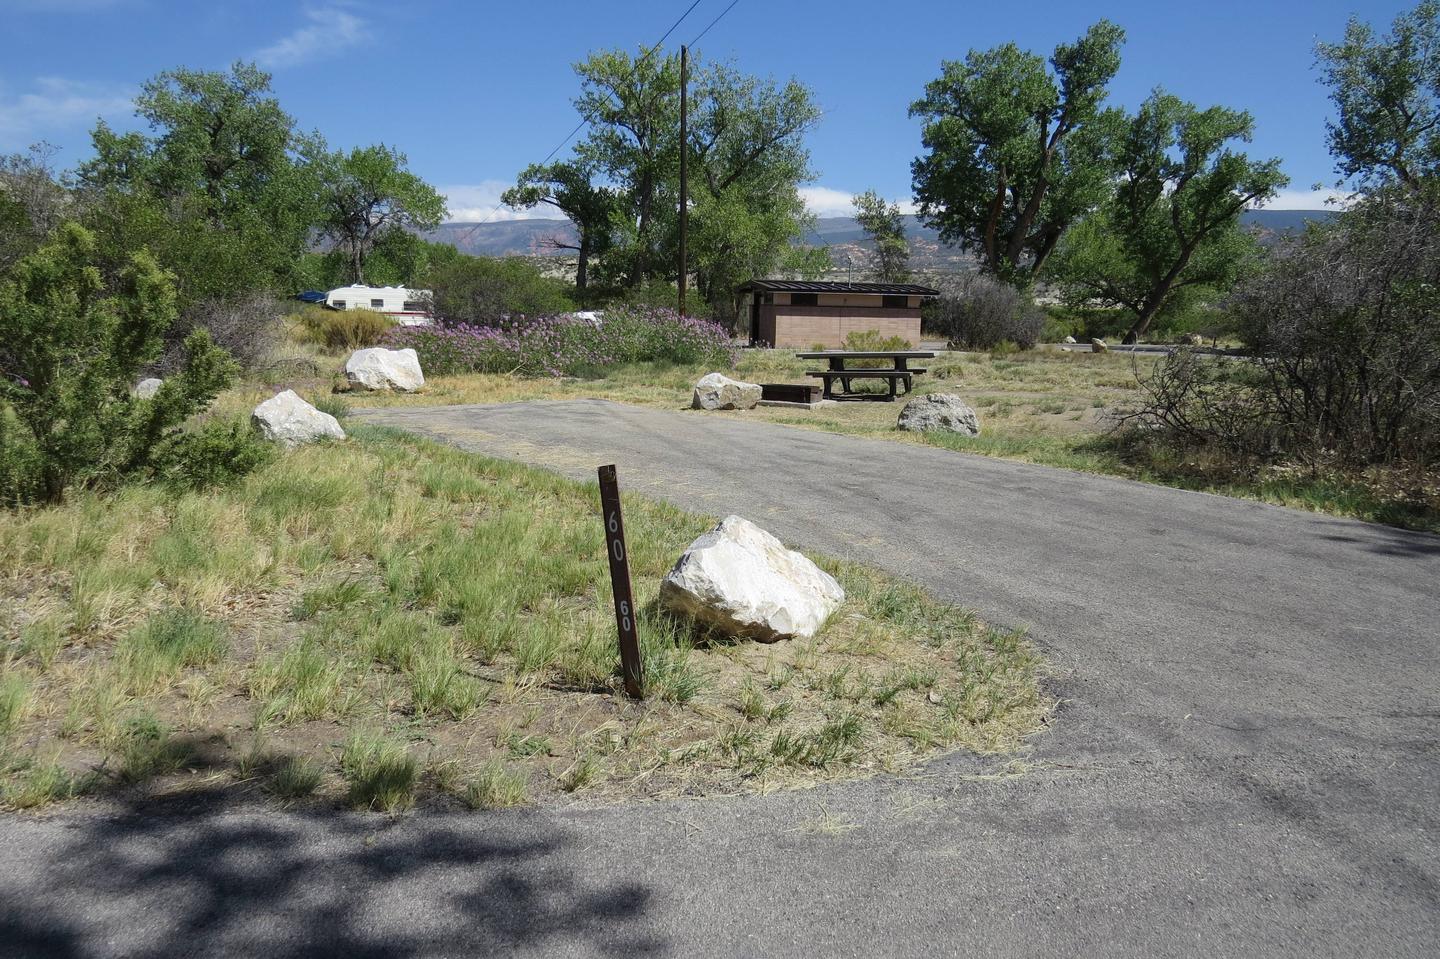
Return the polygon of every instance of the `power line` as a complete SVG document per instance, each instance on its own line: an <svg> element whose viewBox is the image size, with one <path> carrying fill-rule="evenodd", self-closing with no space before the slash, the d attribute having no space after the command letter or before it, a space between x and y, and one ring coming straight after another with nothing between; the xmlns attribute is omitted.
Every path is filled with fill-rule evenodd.
<svg viewBox="0 0 1440 959"><path fill-rule="evenodd" d="M688 46L692 47L696 45L701 38L733 9L740 0L732 0L732 2L693 39L689 42Z"/></svg>
<svg viewBox="0 0 1440 959"><path fill-rule="evenodd" d="M640 68L661 46L665 41L703 0L694 0L687 9L671 25L660 38L632 67L628 78L633 77ZM539 165L546 164L577 135L583 127L594 120L593 116L583 115L581 119L565 138L550 151ZM456 243L457 247L468 241L478 227L487 224L505 203L502 198L484 218L473 225ZM709 25L712 26L739 1L733 0L730 6ZM615 105L608 92L601 91L607 100Z"/></svg>

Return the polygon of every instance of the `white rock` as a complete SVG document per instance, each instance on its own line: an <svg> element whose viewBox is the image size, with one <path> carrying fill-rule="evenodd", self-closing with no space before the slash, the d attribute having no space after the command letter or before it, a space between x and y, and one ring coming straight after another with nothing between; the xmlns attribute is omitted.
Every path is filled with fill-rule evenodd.
<svg viewBox="0 0 1440 959"><path fill-rule="evenodd" d="M1062 343L1069 344L1074 344L1078 341L1072 336L1067 335L1064 339Z"/></svg>
<svg viewBox="0 0 1440 959"><path fill-rule="evenodd" d="M662 582L660 592L661 605L726 634L768 642L797 637L812 637L845 599L845 592L836 580L798 552L788 550L776 537L741 517L732 515L692 542Z"/></svg>
<svg viewBox="0 0 1440 959"><path fill-rule="evenodd" d="M252 422L266 439L280 442L288 448L325 438L345 439L345 433L334 417L317 409L289 389L256 406L252 414Z"/></svg>
<svg viewBox="0 0 1440 959"><path fill-rule="evenodd" d="M695 384L692 408L709 410L730 409L744 410L754 408L761 399L762 389L760 385L733 380L716 371L703 377Z"/></svg>
<svg viewBox="0 0 1440 959"><path fill-rule="evenodd" d="M392 350L377 347L358 350L353 353L345 364L346 379L351 389L378 391L391 390L402 392L414 392L423 386L425 382L416 351L412 348Z"/></svg>
<svg viewBox="0 0 1440 959"><path fill-rule="evenodd" d="M162 386L164 381L161 379L152 377L144 379L137 383L131 392L133 396L143 399L148 399L153 398Z"/></svg>
<svg viewBox="0 0 1440 959"><path fill-rule="evenodd" d="M1091 351L1094 353L1104 353L1109 351L1108 346L1104 340L1093 337L1090 341Z"/></svg>
<svg viewBox="0 0 1440 959"><path fill-rule="evenodd" d="M897 425L902 430L921 432L928 431L948 431L970 436L980 435L980 425L977 412L962 400L958 395L945 393L932 393L915 398L908 402L900 414Z"/></svg>

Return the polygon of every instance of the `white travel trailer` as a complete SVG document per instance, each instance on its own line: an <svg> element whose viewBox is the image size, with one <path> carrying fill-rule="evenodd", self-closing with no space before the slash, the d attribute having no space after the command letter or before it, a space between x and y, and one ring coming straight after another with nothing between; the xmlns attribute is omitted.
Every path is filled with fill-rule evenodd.
<svg viewBox="0 0 1440 959"><path fill-rule="evenodd" d="M431 306L431 291L396 287L377 287L358 285L338 288L326 293L325 305L337 310L370 309L390 316L403 325L428 325L433 322Z"/></svg>

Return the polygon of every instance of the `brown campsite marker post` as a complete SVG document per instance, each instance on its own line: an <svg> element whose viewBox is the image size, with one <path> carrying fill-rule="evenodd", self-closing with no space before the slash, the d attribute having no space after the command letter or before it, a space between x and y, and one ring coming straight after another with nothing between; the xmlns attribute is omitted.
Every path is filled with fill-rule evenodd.
<svg viewBox="0 0 1440 959"><path fill-rule="evenodd" d="M619 640L619 645L625 689L632 698L643 698L643 677L638 636L616 470L614 465L598 467L598 475L609 563Z"/></svg>

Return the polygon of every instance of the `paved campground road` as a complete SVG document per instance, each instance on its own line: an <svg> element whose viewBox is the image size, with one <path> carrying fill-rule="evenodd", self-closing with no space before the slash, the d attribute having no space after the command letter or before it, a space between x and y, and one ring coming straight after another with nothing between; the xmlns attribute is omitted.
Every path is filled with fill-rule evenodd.
<svg viewBox="0 0 1440 959"><path fill-rule="evenodd" d="M798 545L881 565L1006 625L1026 625L1052 661L1063 708L1023 762L958 756L932 763L915 776L743 799L388 820L355 814L291 815L262 809L133 811L0 820L0 953L39 950L72 955L455 955L641 953L689 955L1434 955L1440 925L1440 538L1233 500L943 451L756 423L734 416L669 413L593 401L371 411L360 417L589 479L599 463L617 462L623 487L717 515L737 511Z"/></svg>

